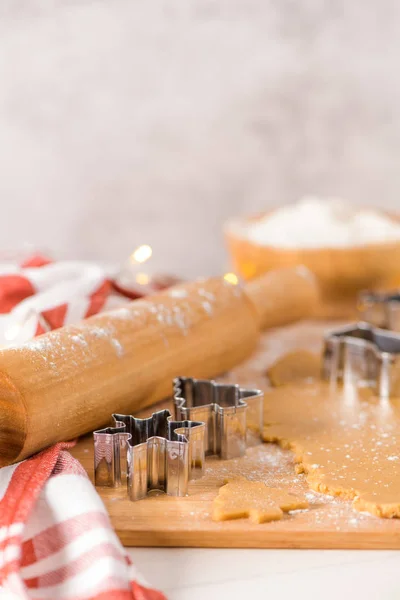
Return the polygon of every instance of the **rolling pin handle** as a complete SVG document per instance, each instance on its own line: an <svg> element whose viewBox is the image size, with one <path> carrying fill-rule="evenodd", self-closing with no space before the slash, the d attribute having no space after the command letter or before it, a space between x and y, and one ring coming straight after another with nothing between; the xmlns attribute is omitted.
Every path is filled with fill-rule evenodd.
<svg viewBox="0 0 400 600"><path fill-rule="evenodd" d="M317 281L313 273L303 265L270 271L265 274L246 283L244 289L257 314L260 330L279 326L305 318L314 316L319 303L319 291Z"/></svg>

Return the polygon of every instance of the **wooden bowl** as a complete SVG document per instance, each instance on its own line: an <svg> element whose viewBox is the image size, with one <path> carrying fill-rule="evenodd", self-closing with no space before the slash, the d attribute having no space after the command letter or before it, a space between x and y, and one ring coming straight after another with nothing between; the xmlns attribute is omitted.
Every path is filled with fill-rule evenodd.
<svg viewBox="0 0 400 600"><path fill-rule="evenodd" d="M290 249L261 245L246 238L245 228L252 222L265 217L268 212L246 218L233 220L224 225L224 234L235 271L246 280L260 275L270 270L285 266L305 265L315 274L319 282L321 297L321 307L319 316L333 318L353 317L356 312L357 297L359 292L366 289L375 290L393 289L400 286L400 242L377 243L360 246L354 246L337 248L331 247ZM400 217L389 215L396 221Z"/></svg>

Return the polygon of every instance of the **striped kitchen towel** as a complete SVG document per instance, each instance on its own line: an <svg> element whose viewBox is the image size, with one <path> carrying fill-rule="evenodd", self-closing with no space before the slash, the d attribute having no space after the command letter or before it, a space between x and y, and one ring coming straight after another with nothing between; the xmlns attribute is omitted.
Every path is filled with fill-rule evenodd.
<svg viewBox="0 0 400 600"><path fill-rule="evenodd" d="M79 462L67 451L71 444L63 442L23 462L0 469L0 600L165 600L164 595L148 586L133 566L113 530L103 503Z"/></svg>
<svg viewBox="0 0 400 600"><path fill-rule="evenodd" d="M161 600L166 597L145 583L135 569L113 530L103 503L81 465L68 451L71 442L54 446L23 462L0 469L0 600ZM44 332L82 319L127 300L122 291L116 292L113 283L102 268L94 263L74 261L52 263L38 255L19 265L14 262L0 262L0 347L19 345ZM140 289L125 296L140 295ZM146 293L157 290L147 286Z"/></svg>
<svg viewBox="0 0 400 600"><path fill-rule="evenodd" d="M0 261L0 347L5 347L19 345L47 331L78 322L101 311L125 304L129 300L154 293L177 283L177 279L170 276L149 276L139 272L141 284L135 280L135 273L128 269L107 273L104 267L93 262L81 261L67 261L53 262L37 254L19 264L14 261ZM146 283L142 282L145 275Z"/></svg>

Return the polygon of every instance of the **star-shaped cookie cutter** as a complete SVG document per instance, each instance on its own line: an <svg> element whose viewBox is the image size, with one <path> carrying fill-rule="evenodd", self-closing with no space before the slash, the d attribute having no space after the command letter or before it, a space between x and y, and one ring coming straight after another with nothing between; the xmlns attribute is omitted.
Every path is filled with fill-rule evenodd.
<svg viewBox="0 0 400 600"><path fill-rule="evenodd" d="M95 486L118 487L126 480L128 495L131 500L143 499L151 490L159 490L174 496L187 496L189 480L201 477L204 469L205 445L205 423L186 420L174 422L168 409L153 413L148 419L136 418L130 415L112 414L115 426L93 432Z"/></svg>
<svg viewBox="0 0 400 600"><path fill-rule="evenodd" d="M380 398L386 398L400 395L400 334L382 329L376 328L365 322L359 322L332 332L326 336L323 354L323 377L332 382L341 382L347 387L357 388L362 387L372 387Z"/></svg>
<svg viewBox="0 0 400 600"><path fill-rule="evenodd" d="M360 293L358 299L358 313L361 320L370 324L376 327L387 329L400 332L400 290L396 290L391 292L377 292L365 291Z"/></svg>
<svg viewBox="0 0 400 600"><path fill-rule="evenodd" d="M243 456L248 446L252 446L260 443L263 423L263 392L258 389L247 389L231 384L217 383L211 380L204 380L187 377L176 377L174 381L174 406L176 419L193 419L206 423L205 446L206 455L217 455L223 459L228 459Z"/></svg>

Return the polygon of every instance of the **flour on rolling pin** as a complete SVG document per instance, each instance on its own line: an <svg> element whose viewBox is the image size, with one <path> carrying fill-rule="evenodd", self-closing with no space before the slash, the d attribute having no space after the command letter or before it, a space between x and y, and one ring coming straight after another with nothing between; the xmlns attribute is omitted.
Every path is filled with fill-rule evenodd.
<svg viewBox="0 0 400 600"><path fill-rule="evenodd" d="M226 371L249 356L257 344L259 328L255 312L243 289L222 279L216 278L182 285L143 300L134 301L125 307L94 316L76 325L70 325L48 333L19 347L11 347L0 351L0 462L4 464L18 460L58 441L70 439L107 424L111 412L130 413L151 405L171 394L171 382L178 372L189 373L199 378L212 377Z"/></svg>
<svg viewBox="0 0 400 600"><path fill-rule="evenodd" d="M141 300L135 301L135 310L122 307L109 312L113 319L129 322L136 321L145 327L155 319L167 329L172 329L185 336L189 333L190 329L194 322L194 308L196 303L198 309L208 317L212 317L215 294L201 287L195 290L195 295L191 294L189 302L181 302L189 297L186 289L177 286L164 294L173 300L169 305ZM77 353L76 359L71 359L71 363L77 365L83 360L90 358L89 353L94 351L89 344L93 337L110 344L118 357L122 357L125 351L121 338L112 322L102 327L86 327L84 322L76 328L80 330L71 334L69 339L71 346ZM52 337L41 336L27 343L22 347L37 351L43 361L49 361L50 366L54 367L57 365L51 359L57 356L61 356L67 349L65 336L57 331L52 332ZM168 346L168 339L164 334L163 339L164 343ZM237 289L233 292L237 295L241 291ZM174 303L174 299L181 301Z"/></svg>
<svg viewBox="0 0 400 600"><path fill-rule="evenodd" d="M4 465L24 458L56 442L71 439L108 424L110 413L131 414L171 395L171 381L179 373L202 379L211 379L226 372L250 356L257 346L261 329L309 316L317 296L316 283L297 268L271 272L242 286L229 283L221 277L184 284L142 300L136 300L125 307L91 317L77 325L70 325L48 333L20 347L6 348L0 352L0 464ZM284 289L294 290L288 295Z"/></svg>
<svg viewBox="0 0 400 600"><path fill-rule="evenodd" d="M326 247L339 248L400 240L400 224L379 210L367 209L354 209L342 200L329 198L324 200L312 197L307 197L297 203L292 204L273 211L260 219L242 226L241 231L237 233L254 243L266 246L291 249L296 248L321 248Z"/></svg>

